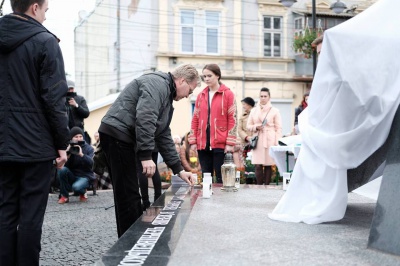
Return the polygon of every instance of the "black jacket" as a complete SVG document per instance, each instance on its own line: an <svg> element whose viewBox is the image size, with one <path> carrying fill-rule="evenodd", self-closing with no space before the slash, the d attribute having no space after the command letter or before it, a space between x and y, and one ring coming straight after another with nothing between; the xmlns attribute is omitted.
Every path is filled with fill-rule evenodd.
<svg viewBox="0 0 400 266"><path fill-rule="evenodd" d="M73 106L69 105L68 100L66 102L67 111L69 119L69 126L70 130L71 128L76 126L81 128L84 129L84 119L88 117L90 113L86 102L85 98L75 93L75 96L73 97L78 105L78 109Z"/></svg>
<svg viewBox="0 0 400 266"><path fill-rule="evenodd" d="M0 18L0 161L7 162L30 162L51 160L57 157L57 150L65 150L68 144L69 136L65 104L65 95L67 91L63 59L57 38L38 22L32 18L23 14L11 14Z"/></svg>
<svg viewBox="0 0 400 266"><path fill-rule="evenodd" d="M85 177L90 181L95 179L94 174L92 170L93 164L94 148L90 145L86 143L85 143L80 147L82 148L82 152L85 156L81 157L78 155L71 154L66 164L65 165L75 176L80 177Z"/></svg>
<svg viewBox="0 0 400 266"><path fill-rule="evenodd" d="M304 109L301 105L299 107L295 108L295 118L294 125L296 126L298 123L298 117Z"/></svg>
<svg viewBox="0 0 400 266"><path fill-rule="evenodd" d="M176 92L175 84L171 74L156 72L155 73L145 74L129 83L120 94L105 116L98 131L125 142L134 144L138 157L140 161L152 159L152 152L157 147L167 165L176 173L183 170L178 154L171 136L170 125L174 109L172 105L174 96Z"/></svg>

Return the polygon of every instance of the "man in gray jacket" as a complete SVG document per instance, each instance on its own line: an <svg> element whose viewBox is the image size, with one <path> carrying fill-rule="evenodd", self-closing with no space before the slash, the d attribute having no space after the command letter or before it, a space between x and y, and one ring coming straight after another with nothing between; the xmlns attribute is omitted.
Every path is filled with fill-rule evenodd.
<svg viewBox="0 0 400 266"><path fill-rule="evenodd" d="M151 177L155 172L156 166L152 159L152 151L157 146L166 163L172 170L176 174L188 183L192 185L191 173L184 171L172 139L169 126L172 118L173 110L173 100L178 101L189 96L198 85L199 77L197 70L192 65L182 65L170 73L157 72L143 75L129 83L116 100L102 120L99 130L100 134L100 143L106 155L109 171L113 185L118 236L121 237L128 228L142 215L141 198L139 191L138 178L136 174L136 158L141 161L143 172L147 177Z"/></svg>

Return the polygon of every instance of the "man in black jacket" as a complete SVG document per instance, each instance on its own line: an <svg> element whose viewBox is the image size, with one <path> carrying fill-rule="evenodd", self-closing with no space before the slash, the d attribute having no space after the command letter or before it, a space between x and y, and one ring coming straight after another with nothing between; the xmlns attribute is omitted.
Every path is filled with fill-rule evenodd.
<svg viewBox="0 0 400 266"><path fill-rule="evenodd" d="M88 117L90 113L85 99L83 96L78 95L75 91L75 83L71 80L67 80L68 90L66 97L66 104L69 122L69 128L71 129L74 127L79 127L84 130L84 119ZM84 135L85 141L89 144L91 144L91 139L88 134Z"/></svg>
<svg viewBox="0 0 400 266"><path fill-rule="evenodd" d="M73 127L70 131L70 135L71 139L70 144L67 149L68 161L62 169L57 172L60 186L60 192L61 196L58 202L60 204L69 203L69 192L74 192L79 194L81 202L87 202L87 197L86 190L91 182L95 179L94 174L92 170L93 164L94 148L85 142L83 137L84 133L82 129L78 127Z"/></svg>
<svg viewBox="0 0 400 266"><path fill-rule="evenodd" d="M66 150L68 143L69 132L65 104L65 95L67 91L63 59L57 37L42 26L48 6L48 0L11 0L11 6L14 13L0 18L0 202L0 265L39 265L39 258L42 227L44 215L47 204L51 178L55 169L53 163L60 169L67 160Z"/></svg>
<svg viewBox="0 0 400 266"><path fill-rule="evenodd" d="M156 166L152 159L152 153L156 146L168 166L187 183L191 184L191 173L184 171L174 144L169 126L172 118L173 110L173 100L178 101L189 96L197 86L199 79L198 71L191 65L182 65L171 73L156 72L143 75L129 83L120 94L103 119L99 128L101 144L106 156L109 171L113 185L118 236L119 238L142 214L141 200L135 163L137 158L141 162L144 174L148 177L154 176Z"/></svg>

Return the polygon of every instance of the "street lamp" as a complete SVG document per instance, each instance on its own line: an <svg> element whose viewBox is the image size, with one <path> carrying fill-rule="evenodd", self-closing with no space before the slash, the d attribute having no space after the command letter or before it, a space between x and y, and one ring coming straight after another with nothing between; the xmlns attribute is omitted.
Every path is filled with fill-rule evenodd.
<svg viewBox="0 0 400 266"><path fill-rule="evenodd" d="M290 7L296 2L298 1L296 0L280 0L279 2L284 6L289 8Z"/></svg>
<svg viewBox="0 0 400 266"><path fill-rule="evenodd" d="M337 14L339 14L343 12L347 7L344 3L339 0L336 1L338 2L333 3L330 8L331 10Z"/></svg>
<svg viewBox="0 0 400 266"><path fill-rule="evenodd" d="M339 0L336 0L338 1L331 5L330 9L332 9L336 14L340 14L341 13L347 8L345 4ZM316 26L316 0L312 0L312 24L315 29ZM293 4L297 2L297 0L280 0L279 2L284 6L290 8ZM313 59L313 77L314 75L316 70L317 62L317 56L316 51L314 48L312 57Z"/></svg>

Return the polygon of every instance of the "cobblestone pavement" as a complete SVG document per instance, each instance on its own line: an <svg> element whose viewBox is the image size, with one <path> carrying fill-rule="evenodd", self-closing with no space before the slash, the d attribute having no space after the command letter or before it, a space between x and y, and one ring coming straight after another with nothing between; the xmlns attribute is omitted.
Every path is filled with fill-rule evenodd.
<svg viewBox="0 0 400 266"><path fill-rule="evenodd" d="M91 191L88 192L89 197L87 203L81 203L78 196L70 196L70 202L62 205L57 203L58 199L58 194L50 194L44 221L42 237L42 248L40 261L40 265L46 266L53 265L64 266L91 265L96 261L100 259L102 254L106 252L117 240L117 236L114 207L110 207L107 211L106 208L114 205L112 190L98 191L97 196L93 196Z"/></svg>

